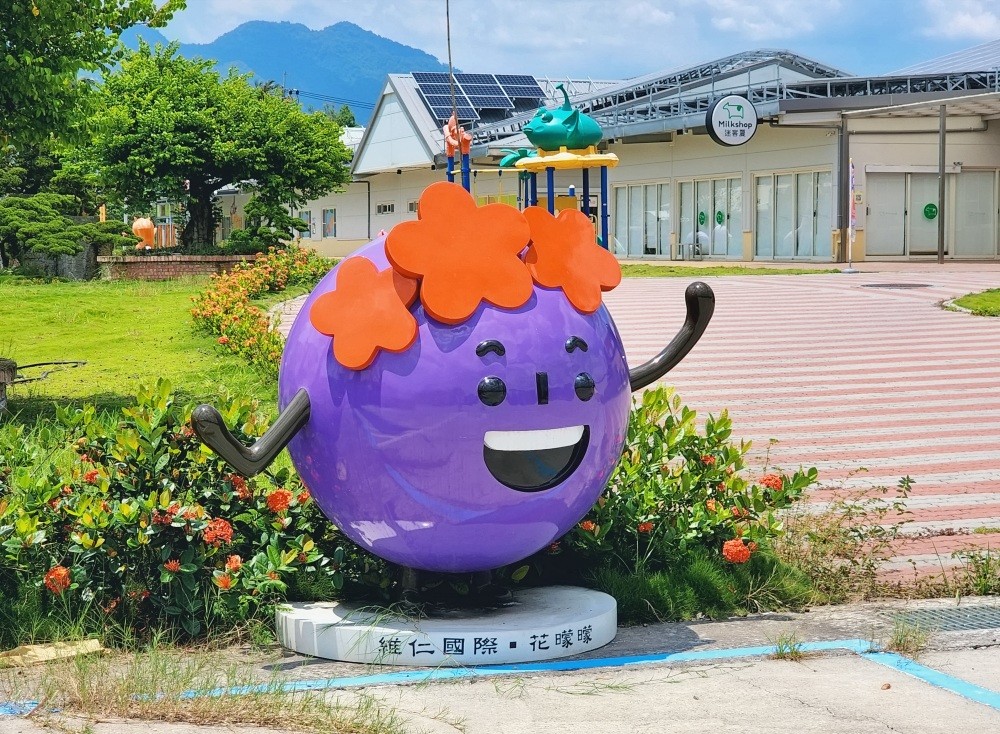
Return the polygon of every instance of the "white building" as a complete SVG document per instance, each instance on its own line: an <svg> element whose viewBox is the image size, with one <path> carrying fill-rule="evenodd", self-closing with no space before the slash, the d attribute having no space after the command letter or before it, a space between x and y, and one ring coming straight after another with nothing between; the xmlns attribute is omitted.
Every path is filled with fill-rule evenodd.
<svg viewBox="0 0 1000 734"><path fill-rule="evenodd" d="M854 216L853 259L936 258L941 244L944 258L1000 259L1000 40L885 76L860 78L787 51L757 50L690 67L617 82L568 81L573 104L604 126L602 148L617 155L621 163L610 171L611 243L622 258L846 261ZM303 209L316 223L309 243L326 254L342 255L416 213L416 204L423 187L446 176L441 127L451 110L451 87L446 74L390 74L351 164L354 184ZM520 189L516 172L497 168L504 150L530 146L520 130L539 106L559 103L554 80L509 75L459 74L454 85L459 118L473 135L473 192L481 202L501 200L519 203ZM707 134L706 113L712 102L728 94L744 96L756 107L757 130L748 143L732 146L718 144ZM557 204L566 207L571 184L578 203L582 194L578 172L556 172ZM939 196L939 172L944 172L943 196ZM596 186L591 188L592 206L598 207Z"/></svg>

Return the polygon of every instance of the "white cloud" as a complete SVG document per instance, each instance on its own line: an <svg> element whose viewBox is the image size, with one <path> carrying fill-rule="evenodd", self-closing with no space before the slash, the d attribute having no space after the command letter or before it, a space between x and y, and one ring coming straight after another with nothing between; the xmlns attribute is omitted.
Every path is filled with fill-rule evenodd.
<svg viewBox="0 0 1000 734"><path fill-rule="evenodd" d="M811 33L842 9L839 0L805 3L798 0L699 0L707 9L713 27L721 31L739 34L753 42L792 38Z"/></svg>
<svg viewBox="0 0 1000 734"><path fill-rule="evenodd" d="M930 24L922 31L923 35L933 38L981 40L985 41L1000 38L1000 10L994 0L924 0L923 4Z"/></svg>

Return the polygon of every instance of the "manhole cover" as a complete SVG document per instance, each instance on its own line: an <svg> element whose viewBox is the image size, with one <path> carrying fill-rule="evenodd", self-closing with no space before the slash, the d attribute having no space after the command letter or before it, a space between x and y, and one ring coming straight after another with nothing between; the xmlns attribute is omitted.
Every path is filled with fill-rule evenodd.
<svg viewBox="0 0 1000 734"><path fill-rule="evenodd" d="M877 283L873 284L862 284L861 287L868 288L904 289L921 288L927 288L932 286L930 284L908 283Z"/></svg>
<svg viewBox="0 0 1000 734"><path fill-rule="evenodd" d="M892 615L892 620L929 630L944 631L976 630L1000 628L1000 607L968 607L962 608L918 610Z"/></svg>

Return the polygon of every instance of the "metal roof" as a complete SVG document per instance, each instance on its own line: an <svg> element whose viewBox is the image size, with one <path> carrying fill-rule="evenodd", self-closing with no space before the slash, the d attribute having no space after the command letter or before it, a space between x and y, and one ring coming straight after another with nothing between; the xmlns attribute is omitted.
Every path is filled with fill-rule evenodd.
<svg viewBox="0 0 1000 734"><path fill-rule="evenodd" d="M984 71L995 71L1000 69L1000 39L967 49L959 51L892 72L893 76L921 74L937 74L957 72Z"/></svg>

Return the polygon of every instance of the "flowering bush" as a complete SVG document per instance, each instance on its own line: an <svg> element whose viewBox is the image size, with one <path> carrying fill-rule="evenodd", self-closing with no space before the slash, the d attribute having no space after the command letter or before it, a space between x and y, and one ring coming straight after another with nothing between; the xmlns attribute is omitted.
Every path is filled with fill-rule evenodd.
<svg viewBox="0 0 1000 734"><path fill-rule="evenodd" d="M818 477L815 468L787 475L770 472L754 482L744 477L745 456L751 444L731 442L731 422L725 410L719 418L707 418L703 435L697 431L695 412L683 406L672 390L662 387L646 391L630 415L625 449L605 492L584 519L549 553L565 550L633 572L665 568L694 547L703 547L734 564L745 564L754 552L783 531L778 512L791 506Z"/></svg>
<svg viewBox="0 0 1000 734"><path fill-rule="evenodd" d="M237 264L231 272L212 277L211 283L204 293L194 299L192 315L198 327L217 336L219 344L272 375L277 375L283 344L283 337L274 327L264 310L253 304L252 300L270 292L280 292L290 285L302 283L311 284L317 282L333 266L330 261L320 257L312 250L291 246L281 249L271 248L255 261Z"/></svg>
<svg viewBox="0 0 1000 734"><path fill-rule="evenodd" d="M194 434L189 425L190 407L176 404L169 384L162 380L152 389L140 389L135 405L124 409L121 421L100 417L93 408L57 408L57 425L42 426L29 436L23 427L0 426L0 567L15 574L21 586L34 586L71 619L95 609L140 629L167 626L195 635L215 621L247 619L261 607L282 598L306 576L332 590L342 587L344 555L335 529L322 517L308 493L286 468L263 479L248 480L233 474ZM266 422L248 401L230 401L221 412L243 440L262 434ZM61 445L63 457L53 460Z"/></svg>

